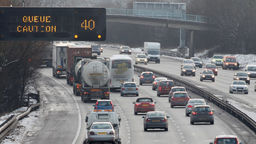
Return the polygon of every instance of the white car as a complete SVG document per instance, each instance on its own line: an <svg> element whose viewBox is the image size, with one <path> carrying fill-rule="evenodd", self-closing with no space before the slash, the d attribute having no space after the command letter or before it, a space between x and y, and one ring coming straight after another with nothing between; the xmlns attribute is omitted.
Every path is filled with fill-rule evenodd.
<svg viewBox="0 0 256 144"><path fill-rule="evenodd" d="M144 54L137 54L136 57L135 64L142 63L144 63L146 65L148 63L147 56Z"/></svg>
<svg viewBox="0 0 256 144"><path fill-rule="evenodd" d="M247 65L245 69L245 71L249 74L247 75L251 78L256 78L256 65Z"/></svg>
<svg viewBox="0 0 256 144"><path fill-rule="evenodd" d="M241 93L248 94L248 86L247 86L245 81L239 80L234 80L230 86L229 91L229 93Z"/></svg>

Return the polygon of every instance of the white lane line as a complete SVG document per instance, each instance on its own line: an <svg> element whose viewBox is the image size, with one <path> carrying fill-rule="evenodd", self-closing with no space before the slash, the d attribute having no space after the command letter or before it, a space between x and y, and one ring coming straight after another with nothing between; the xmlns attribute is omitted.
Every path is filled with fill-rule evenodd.
<svg viewBox="0 0 256 144"><path fill-rule="evenodd" d="M81 113L80 108L75 98L74 97L74 96L71 92L71 96L74 101L75 101L76 107L78 111L78 128L75 136L73 140L72 139L72 144L76 144L76 142L79 136L81 129ZM68 91L70 94L70 90L63 86L63 84L59 82L55 79L49 76L48 77L53 80L57 83L61 85L61 87L62 87Z"/></svg>

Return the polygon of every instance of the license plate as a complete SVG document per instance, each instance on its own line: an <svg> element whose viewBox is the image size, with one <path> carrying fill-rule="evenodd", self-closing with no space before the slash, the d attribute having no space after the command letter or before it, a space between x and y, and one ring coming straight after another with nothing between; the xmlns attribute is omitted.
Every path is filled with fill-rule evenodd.
<svg viewBox="0 0 256 144"><path fill-rule="evenodd" d="M160 122L160 120L152 120L152 122Z"/></svg>
<svg viewBox="0 0 256 144"><path fill-rule="evenodd" d="M128 88L129 91L134 90L132 88Z"/></svg>
<svg viewBox="0 0 256 144"><path fill-rule="evenodd" d="M102 91L100 89L91 89L91 92L95 92Z"/></svg>
<svg viewBox="0 0 256 144"><path fill-rule="evenodd" d="M148 106L148 104L144 104L141 106Z"/></svg>
<svg viewBox="0 0 256 144"><path fill-rule="evenodd" d="M106 132L99 132L96 134L101 135L106 135Z"/></svg>

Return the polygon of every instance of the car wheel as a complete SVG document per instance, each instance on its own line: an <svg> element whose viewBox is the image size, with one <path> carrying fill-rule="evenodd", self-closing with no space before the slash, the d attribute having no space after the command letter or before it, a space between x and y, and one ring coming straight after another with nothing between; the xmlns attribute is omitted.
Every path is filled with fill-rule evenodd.
<svg viewBox="0 0 256 144"><path fill-rule="evenodd" d="M185 75L181 73L181 76L183 76Z"/></svg>
<svg viewBox="0 0 256 144"><path fill-rule="evenodd" d="M137 112L134 112L134 115L137 115Z"/></svg>
<svg viewBox="0 0 256 144"><path fill-rule="evenodd" d="M248 94L248 92L245 92L245 94Z"/></svg>
<svg viewBox="0 0 256 144"><path fill-rule="evenodd" d="M199 68L202 68L202 65L200 65Z"/></svg>
<svg viewBox="0 0 256 144"><path fill-rule="evenodd" d="M201 82L204 80L200 79Z"/></svg>
<svg viewBox="0 0 256 144"><path fill-rule="evenodd" d="M194 122L192 121L189 122L191 123L189 124L194 125Z"/></svg>
<svg viewBox="0 0 256 144"><path fill-rule="evenodd" d="M160 94L157 94L158 97L160 97Z"/></svg>
<svg viewBox="0 0 256 144"><path fill-rule="evenodd" d="M233 94L233 91L228 92L231 94Z"/></svg>
<svg viewBox="0 0 256 144"><path fill-rule="evenodd" d="M213 125L214 123L214 121L211 121L210 124Z"/></svg>
<svg viewBox="0 0 256 144"><path fill-rule="evenodd" d="M140 94L136 94L137 98L139 95Z"/></svg>
<svg viewBox="0 0 256 144"><path fill-rule="evenodd" d="M189 114L188 113L184 114L188 117L189 117Z"/></svg>
<svg viewBox="0 0 256 144"><path fill-rule="evenodd" d="M215 82L215 79L213 79L212 82Z"/></svg>
<svg viewBox="0 0 256 144"><path fill-rule="evenodd" d="M248 81L248 85L250 85L250 81Z"/></svg>
<svg viewBox="0 0 256 144"><path fill-rule="evenodd" d="M168 128L163 129L166 131L168 131Z"/></svg>
<svg viewBox="0 0 256 144"><path fill-rule="evenodd" d="M172 105L169 106L172 108L174 108L174 106Z"/></svg>
<svg viewBox="0 0 256 144"><path fill-rule="evenodd" d="M142 85L141 81L140 84L141 85Z"/></svg>
<svg viewBox="0 0 256 144"><path fill-rule="evenodd" d="M144 128L144 131L147 131L147 128Z"/></svg>
<svg viewBox="0 0 256 144"><path fill-rule="evenodd" d="M195 76L195 74L192 75Z"/></svg>

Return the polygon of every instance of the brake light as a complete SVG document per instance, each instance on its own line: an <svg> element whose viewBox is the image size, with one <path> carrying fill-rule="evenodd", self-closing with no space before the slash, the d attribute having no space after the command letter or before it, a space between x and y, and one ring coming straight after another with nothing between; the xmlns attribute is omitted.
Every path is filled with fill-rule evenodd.
<svg viewBox="0 0 256 144"><path fill-rule="evenodd" d="M163 118L162 121L165 122L168 120L165 118Z"/></svg>
<svg viewBox="0 0 256 144"><path fill-rule="evenodd" d="M175 100L175 98L173 97L170 99Z"/></svg>
<svg viewBox="0 0 256 144"><path fill-rule="evenodd" d="M213 115L213 114L212 110L210 113L209 111L209 115Z"/></svg>
<svg viewBox="0 0 256 144"><path fill-rule="evenodd" d="M145 76L140 76L141 79L145 78L143 77Z"/></svg>
<svg viewBox="0 0 256 144"><path fill-rule="evenodd" d="M125 90L125 88L122 88L122 90Z"/></svg>
<svg viewBox="0 0 256 144"><path fill-rule="evenodd" d="M158 90L161 91L162 89L163 88L159 86Z"/></svg>
<svg viewBox="0 0 256 144"><path fill-rule="evenodd" d="M150 103L151 107L152 106L156 105L154 103Z"/></svg>
<svg viewBox="0 0 256 144"><path fill-rule="evenodd" d="M192 108L193 106L192 105L188 105L188 108Z"/></svg>
<svg viewBox="0 0 256 144"><path fill-rule="evenodd" d="M57 73L58 73L62 72L58 70Z"/></svg>
<svg viewBox="0 0 256 144"><path fill-rule="evenodd" d="M151 120L148 118L145 120L148 122Z"/></svg>
<svg viewBox="0 0 256 144"><path fill-rule="evenodd" d="M138 102L137 104L136 102L135 106L139 106Z"/></svg>
<svg viewBox="0 0 256 144"><path fill-rule="evenodd" d="M96 134L92 131L91 130L90 135L94 135Z"/></svg>
<svg viewBox="0 0 256 144"><path fill-rule="evenodd" d="M197 113L196 112L192 112L192 115L197 115Z"/></svg>
<svg viewBox="0 0 256 144"><path fill-rule="evenodd" d="M152 83L155 85L158 83L156 82Z"/></svg>
<svg viewBox="0 0 256 144"><path fill-rule="evenodd" d="M114 133L115 132L111 131L110 130L109 135L114 135Z"/></svg>
<svg viewBox="0 0 256 144"><path fill-rule="evenodd" d="M104 92L105 95L109 95L111 93L109 92Z"/></svg>
<svg viewBox="0 0 256 144"><path fill-rule="evenodd" d="M79 89L81 85L79 83L78 85L77 83L76 88Z"/></svg>
<svg viewBox="0 0 256 144"><path fill-rule="evenodd" d="M89 93L88 92L84 92L84 95L88 95Z"/></svg>
<svg viewBox="0 0 256 144"><path fill-rule="evenodd" d="M153 79L155 79L155 76L152 76Z"/></svg>
<svg viewBox="0 0 256 144"><path fill-rule="evenodd" d="M138 90L138 88L135 89Z"/></svg>

